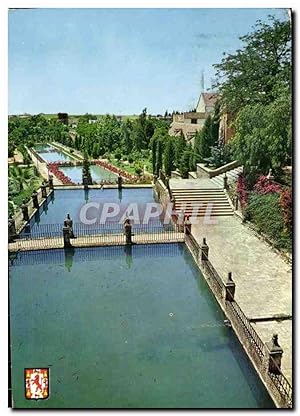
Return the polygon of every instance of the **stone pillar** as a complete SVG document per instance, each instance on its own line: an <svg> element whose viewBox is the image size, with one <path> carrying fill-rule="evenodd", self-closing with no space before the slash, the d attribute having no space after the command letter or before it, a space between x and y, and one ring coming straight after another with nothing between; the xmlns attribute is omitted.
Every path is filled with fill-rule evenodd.
<svg viewBox="0 0 300 416"><path fill-rule="evenodd" d="M187 215L184 223L184 233L187 234L191 234L191 225L192 225L189 219L189 215L188 217Z"/></svg>
<svg viewBox="0 0 300 416"><path fill-rule="evenodd" d="M82 179L82 182L84 186L84 190L88 190L89 189L88 184L89 186L89 181L87 177L87 176L84 175Z"/></svg>
<svg viewBox="0 0 300 416"><path fill-rule="evenodd" d="M8 240L9 242L13 242L16 237L17 233L16 232L16 227L14 218L11 215L8 220Z"/></svg>
<svg viewBox="0 0 300 416"><path fill-rule="evenodd" d="M265 343L265 351L266 369L268 373L278 374L280 373L282 354L283 354L283 350L280 346L278 342L278 335L274 334L271 341Z"/></svg>
<svg viewBox="0 0 300 416"><path fill-rule="evenodd" d="M206 238L203 238L203 240L202 244L200 248L201 256L201 260L203 261L208 260L209 247L206 242Z"/></svg>
<svg viewBox="0 0 300 416"><path fill-rule="evenodd" d="M35 190L32 194L33 208L39 209L38 196L37 192Z"/></svg>
<svg viewBox="0 0 300 416"><path fill-rule="evenodd" d="M54 189L53 180L53 175L49 175L49 179L48 183L49 185L49 189L52 190Z"/></svg>
<svg viewBox="0 0 300 416"><path fill-rule="evenodd" d="M119 174L118 179L118 189L121 190L122 190L123 180L122 176Z"/></svg>
<svg viewBox="0 0 300 416"><path fill-rule="evenodd" d="M46 184L43 183L41 186L42 198L47 198L47 195Z"/></svg>
<svg viewBox="0 0 300 416"><path fill-rule="evenodd" d="M70 234L70 227L66 226L63 226L63 236L64 244L64 248L67 248L72 247L70 240L71 235Z"/></svg>
<svg viewBox="0 0 300 416"><path fill-rule="evenodd" d="M225 284L225 300L233 302L232 301L234 300L235 290L235 284L232 279L232 272L229 272L228 275L228 279L226 283Z"/></svg>
<svg viewBox="0 0 300 416"><path fill-rule="evenodd" d="M124 226L124 230L126 239L126 244L132 245L132 227L129 221L130 220L125 220Z"/></svg>
<svg viewBox="0 0 300 416"><path fill-rule="evenodd" d="M23 204L21 206L23 216L23 220L27 222L28 220L29 222L29 217L28 206L25 201L26 200L23 200Z"/></svg>
<svg viewBox="0 0 300 416"><path fill-rule="evenodd" d="M237 195L234 200L234 206L235 210L238 210L239 208L239 199Z"/></svg>
<svg viewBox="0 0 300 416"><path fill-rule="evenodd" d="M169 179L170 178L166 176L166 186L168 190L170 190Z"/></svg>
<svg viewBox="0 0 300 416"><path fill-rule="evenodd" d="M223 179L223 187L226 191L228 188L228 178L225 172Z"/></svg>

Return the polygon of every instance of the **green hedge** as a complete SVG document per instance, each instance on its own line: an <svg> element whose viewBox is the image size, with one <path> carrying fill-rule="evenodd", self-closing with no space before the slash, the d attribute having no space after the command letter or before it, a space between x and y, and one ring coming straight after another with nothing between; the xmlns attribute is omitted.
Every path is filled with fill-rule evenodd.
<svg viewBox="0 0 300 416"><path fill-rule="evenodd" d="M246 218L255 224L259 232L263 233L273 241L276 248L291 251L292 247L292 236L285 227L283 216L279 203L280 193L272 193L264 195L260 195L256 193L252 193L250 196L248 205L246 211Z"/></svg>

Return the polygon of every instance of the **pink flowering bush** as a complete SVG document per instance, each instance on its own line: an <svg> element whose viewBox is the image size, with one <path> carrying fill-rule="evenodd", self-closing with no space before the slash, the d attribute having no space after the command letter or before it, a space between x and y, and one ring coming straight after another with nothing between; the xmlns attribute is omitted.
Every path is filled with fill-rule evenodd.
<svg viewBox="0 0 300 416"><path fill-rule="evenodd" d="M248 195L247 188L246 179L244 175L240 174L238 177L237 186L236 191L241 205L242 209L246 207L248 200Z"/></svg>
<svg viewBox="0 0 300 416"><path fill-rule="evenodd" d="M137 176L131 174L122 169L115 166L108 162L101 160L93 160L92 163L102 167L116 174L119 174L124 178L128 180L137 180Z"/></svg>
<svg viewBox="0 0 300 416"><path fill-rule="evenodd" d="M59 170L59 163L55 162L53 162L48 164L49 171L53 174L65 185L74 185L74 184L69 177L66 176L63 172Z"/></svg>
<svg viewBox="0 0 300 416"><path fill-rule="evenodd" d="M263 195L271 193L277 193L281 192L282 188L279 184L269 180L267 176L261 175L254 186L254 191L261 195Z"/></svg>
<svg viewBox="0 0 300 416"><path fill-rule="evenodd" d="M288 231L291 232L292 228L292 193L291 188L288 188L281 193L279 201L280 206L282 211L284 223Z"/></svg>

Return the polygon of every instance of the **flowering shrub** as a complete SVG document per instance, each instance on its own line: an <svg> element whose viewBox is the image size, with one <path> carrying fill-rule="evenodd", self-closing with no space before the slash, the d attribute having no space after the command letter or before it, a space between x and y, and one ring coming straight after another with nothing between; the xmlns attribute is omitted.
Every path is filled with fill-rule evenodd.
<svg viewBox="0 0 300 416"><path fill-rule="evenodd" d="M124 178L130 180L136 180L137 178L137 176L131 174L122 169L115 166L108 162L101 160L94 160L91 162L102 167L114 173L119 174Z"/></svg>
<svg viewBox="0 0 300 416"><path fill-rule="evenodd" d="M53 162L48 164L49 171L55 175L64 185L74 185L74 184L69 177L66 176L63 172L59 170L59 163L55 162Z"/></svg>
<svg viewBox="0 0 300 416"><path fill-rule="evenodd" d="M254 186L254 191L260 194L261 195L263 195L271 193L277 193L281 192L281 186L277 183L275 183L271 181L266 177L268 176L261 175Z"/></svg>
<svg viewBox="0 0 300 416"><path fill-rule="evenodd" d="M290 188L288 188L282 192L279 201L279 203L282 211L284 223L289 232L292 228L292 192Z"/></svg>
<svg viewBox="0 0 300 416"><path fill-rule="evenodd" d="M246 179L244 175L241 174L238 176L237 187L236 189L242 209L246 207L248 200L248 194L247 190Z"/></svg>

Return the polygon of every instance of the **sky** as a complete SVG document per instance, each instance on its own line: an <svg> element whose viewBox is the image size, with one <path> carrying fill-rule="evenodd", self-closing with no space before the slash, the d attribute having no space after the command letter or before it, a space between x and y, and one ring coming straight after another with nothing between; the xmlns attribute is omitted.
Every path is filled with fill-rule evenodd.
<svg viewBox="0 0 300 416"><path fill-rule="evenodd" d="M8 108L9 114L31 113L29 114L67 112L71 114L91 113L96 114L139 114L145 106L150 114L161 114L167 111L188 111L195 107L201 91L201 74L204 70L205 90L209 89L215 73L212 65L221 61L224 53L232 53L242 46L239 36L250 32L258 19L265 21L270 14L282 18L286 17L286 11L282 9L21 9L9 11L8 22L9 99Z"/></svg>

